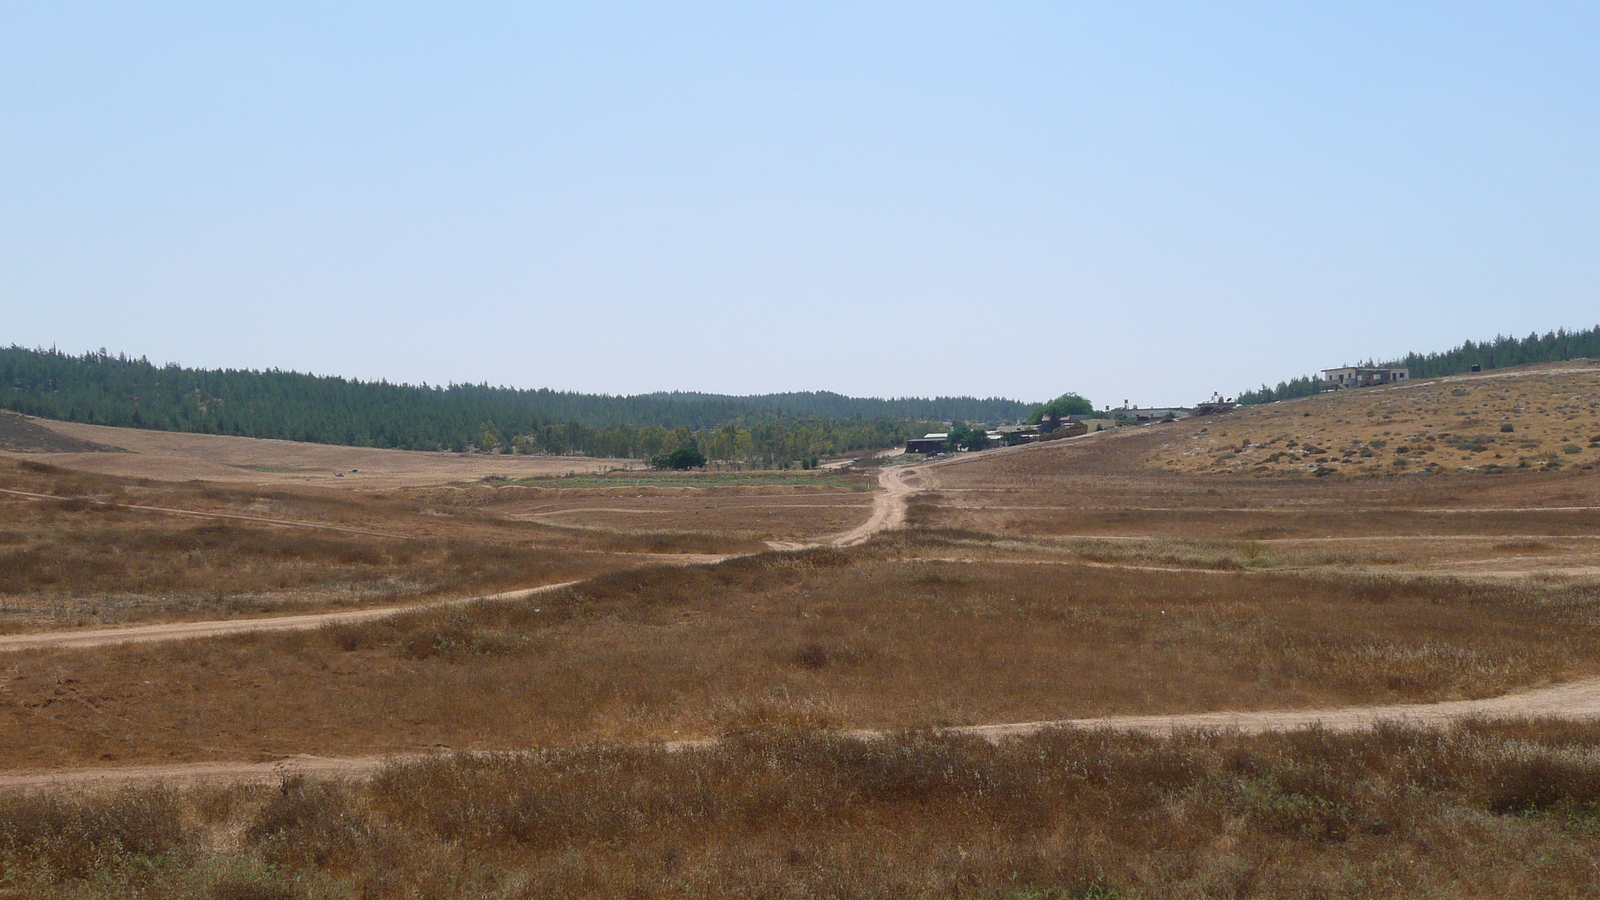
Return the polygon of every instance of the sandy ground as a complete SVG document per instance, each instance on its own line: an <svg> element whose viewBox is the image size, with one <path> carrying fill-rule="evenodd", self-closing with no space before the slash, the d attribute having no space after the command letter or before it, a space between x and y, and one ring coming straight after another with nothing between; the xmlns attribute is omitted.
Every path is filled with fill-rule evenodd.
<svg viewBox="0 0 1600 900"><path fill-rule="evenodd" d="M516 478L595 473L642 466L638 460L578 457L557 457L385 450L223 436L150 431L68 423L32 418L28 420L66 438L110 447L124 452L2 452L71 469L110 475L170 481L203 480L231 484L272 485L314 485L369 489L423 486L480 479L493 475Z"/></svg>

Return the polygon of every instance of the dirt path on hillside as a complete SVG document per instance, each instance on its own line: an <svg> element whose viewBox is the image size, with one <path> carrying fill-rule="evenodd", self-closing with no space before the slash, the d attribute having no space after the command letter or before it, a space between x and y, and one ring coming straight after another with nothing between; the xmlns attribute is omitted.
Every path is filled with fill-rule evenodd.
<svg viewBox="0 0 1600 900"><path fill-rule="evenodd" d="M1178 730L1207 729L1253 733L1315 727L1344 732L1368 729L1384 722L1437 727L1473 718L1548 717L1575 720L1600 719L1600 680L1595 678L1484 699L1423 704L1397 704L1302 710L1274 710L1086 718L954 727L940 730L945 733L971 735L994 741L1029 735L1050 728L1115 729L1166 735ZM293 774L346 778L368 776L387 762L423 758L430 754L408 753L395 755L334 758L300 755L260 762L222 762L112 767L0 774L0 789L9 788L115 785L153 781L192 783L215 781L242 782L271 782ZM669 742L665 746L672 751L710 745L712 739ZM850 730L843 735L873 740L885 733L873 730Z"/></svg>
<svg viewBox="0 0 1600 900"><path fill-rule="evenodd" d="M1127 716L960 727L949 731L993 739L1028 734L1050 727L1108 728L1166 734L1178 729L1224 729L1255 733L1317 726L1335 731L1357 731L1385 722L1437 726L1471 718L1548 717L1576 720L1600 719L1600 679L1589 679L1485 699L1421 704L1398 704L1303 710L1274 710L1143 716Z"/></svg>
<svg viewBox="0 0 1600 900"><path fill-rule="evenodd" d="M250 632L304 630L332 624L366 621L438 605L467 603L482 599L518 599L576 583L575 581L479 597L340 612L271 617L168 623L85 630L30 633L0 636L0 652L39 648L86 648L124 643L203 638ZM879 478L883 489L875 495L871 517L860 526L833 539L828 545L843 547L861 544L877 533L903 525L908 497L927 486L929 479L917 470L928 466L884 468ZM324 529L387 537L399 537L343 526L223 513L200 512L171 508L118 504L120 508L208 518L232 519L289 527ZM686 565L715 563L730 557L711 554L650 555L651 562ZM795 550L817 545L770 541L769 546L776 550ZM52 495L6 490L0 492L40 500L60 500ZM960 457L934 462L934 466L963 461Z"/></svg>
<svg viewBox="0 0 1600 900"><path fill-rule="evenodd" d="M1083 505L1074 508L1083 512L1134 512L1222 513L1305 515L1320 513L1400 513L1474 515L1497 513L1535 513L1593 511L1600 510L1600 506L1457 507L1451 508L1407 507L1363 507L1324 505L1316 506L1280 507L1122 506L1103 506ZM1061 506L988 504L971 500L960 502L948 502L941 505L956 509L1023 511L1042 511L1061 510ZM950 493L998 493L1000 489L979 488L944 489Z"/></svg>
<svg viewBox="0 0 1600 900"><path fill-rule="evenodd" d="M912 465L888 466L880 470L879 483L882 490L875 494L872 514L862 525L834 537L825 545L839 547L847 547L862 544L878 533L903 526L910 497L917 493L933 489L938 485L931 470L974 461L992 459L996 456L1073 443L1097 436L1092 434L1045 443L1026 444L959 455ZM806 545L787 545L777 549L797 549ZM1098 432L1105 435L1113 432Z"/></svg>
<svg viewBox="0 0 1600 900"><path fill-rule="evenodd" d="M388 617L432 607L459 605L485 600L515 600L577 584L577 580L486 595L340 612L271 617L168 623L58 632L26 633L0 636L0 653L38 648L77 649L120 644L189 639L255 632L306 630L333 624L352 623Z"/></svg>

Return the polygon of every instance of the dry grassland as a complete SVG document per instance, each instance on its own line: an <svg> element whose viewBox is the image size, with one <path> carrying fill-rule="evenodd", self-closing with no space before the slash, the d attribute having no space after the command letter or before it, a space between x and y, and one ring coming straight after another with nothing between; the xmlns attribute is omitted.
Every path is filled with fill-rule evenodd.
<svg viewBox="0 0 1600 900"><path fill-rule="evenodd" d="M179 790L164 787L68 798L41 792L0 797L0 877L19 897L237 900L339 898L750 897L938 897L1026 900L1300 897L1562 898L1593 894L1600 847L1600 729L1593 725L1517 721L1428 731L1391 727L1353 735L1310 731L1261 736L1185 734L1169 739L1098 732L1049 732L992 745L976 739L909 734L868 742L812 732L767 732L680 753L654 748L590 748L481 756L458 754L391 765L370 780Z"/></svg>
<svg viewBox="0 0 1600 900"><path fill-rule="evenodd" d="M759 555L711 566L619 572L525 602L486 602L303 633L66 652L21 652L8 657L0 681L0 732L8 736L0 766L11 768L317 755L353 756L445 747L484 749L694 737L774 725L898 728L1128 714L1468 698L1600 672L1600 593L1583 587L1240 573L1151 572L1021 565L971 566L875 558L872 547Z"/></svg>
<svg viewBox="0 0 1600 900"><path fill-rule="evenodd" d="M18 419L49 434L30 433L20 444L0 440L0 455L15 455L20 451L39 461L83 472L166 481L202 479L211 483L271 486L307 485L368 490L475 480L488 476L515 478L603 472L641 467L639 460L406 451L121 428L70 423L7 414L6 420ZM0 434L16 429L13 422L0 422Z"/></svg>
<svg viewBox="0 0 1600 900"><path fill-rule="evenodd" d="M1352 390L1240 410L1213 421L1188 420L1168 430L1172 438L1149 453L1148 463L1171 471L1189 473L1349 475L1403 475L1443 472L1493 474L1513 469L1553 470L1594 466L1600 459L1600 361L1583 360Z"/></svg>
<svg viewBox="0 0 1600 900"><path fill-rule="evenodd" d="M470 490L437 490L427 497L302 489L263 490L196 483L175 485L72 472L26 459L0 463L0 490L0 532L0 631L298 612L484 593L583 578L648 562L640 554L749 552L765 546L753 539L661 529L633 532L582 530L518 521L476 508Z"/></svg>
<svg viewBox="0 0 1600 900"><path fill-rule="evenodd" d="M527 479L512 483L491 480L469 488L445 489L450 503L507 518L551 524L602 529L714 532L756 541L808 542L851 529L870 514L872 480L865 475L816 472L660 473L629 472L603 476ZM413 496L437 498L442 491L418 491Z"/></svg>
<svg viewBox="0 0 1600 900"><path fill-rule="evenodd" d="M307 632L7 655L0 664L0 766L14 770L442 751L362 781L0 796L0 896L245 898L657 896L1076 898L1207 897L1580 896L1600 885L1600 725L1544 722L1478 723L1452 729L1267 735L1050 732L999 743L915 732L864 743L830 729L901 729L1098 716L1464 699L1600 674L1600 454L1596 367L1570 364L1337 395L928 465L917 463L907 528L850 549L757 554L708 566L639 568L641 552L753 552L765 541L813 541L864 521L871 498L848 472L561 478L400 479L378 491L175 484L0 464L0 488L54 495L42 501L1 494L0 557L7 601L44 607L134 583L136 597L182 597L201 610L220 589L281 604L526 586L595 564L597 578L523 601L482 602ZM131 509L137 504L256 519L187 519ZM673 752L649 742L716 736L726 740ZM137 615L187 615L175 602Z"/></svg>
<svg viewBox="0 0 1600 900"><path fill-rule="evenodd" d="M930 469L938 485L915 498L909 512L912 525L1000 535L1031 545L1027 553L1136 564L1313 568L1360 572L1594 576L1600 573L1600 472L1579 468L1550 471L1532 468L1497 477L1462 473L1400 478L1266 477L1220 473L1197 475L1154 470L1141 462L1192 424L1182 422L1146 427ZM1222 429L1228 415L1204 427ZM1360 390L1335 396L1358 401Z"/></svg>

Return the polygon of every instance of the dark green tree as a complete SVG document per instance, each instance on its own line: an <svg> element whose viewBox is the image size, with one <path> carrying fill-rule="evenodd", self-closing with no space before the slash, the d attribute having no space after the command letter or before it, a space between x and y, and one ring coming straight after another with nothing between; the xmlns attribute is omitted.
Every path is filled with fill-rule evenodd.
<svg viewBox="0 0 1600 900"><path fill-rule="evenodd" d="M1094 411L1093 404L1086 398L1076 393L1067 393L1035 409L1028 419L1029 424L1039 424L1047 415L1054 414L1060 417L1065 417L1071 415L1092 415Z"/></svg>
<svg viewBox="0 0 1600 900"><path fill-rule="evenodd" d="M705 466L707 461L705 457L698 447L692 443L680 447L668 453L655 456L649 461L653 468L662 469L687 470L693 468L701 468Z"/></svg>
<svg viewBox="0 0 1600 900"><path fill-rule="evenodd" d="M973 451L988 449L990 441L984 428L974 428L969 431L961 443L961 447L966 450Z"/></svg>
<svg viewBox="0 0 1600 900"><path fill-rule="evenodd" d="M851 398L824 392L739 396L682 393L611 396L466 384L413 386L271 370L201 370L97 351L74 357L55 350L0 347L0 408L53 419L111 426L414 450L485 450L537 454L609 456L648 459L693 441L704 454L722 460L782 465L814 458L892 446L940 427L938 421L957 418L1010 422L1032 406L1000 398Z"/></svg>

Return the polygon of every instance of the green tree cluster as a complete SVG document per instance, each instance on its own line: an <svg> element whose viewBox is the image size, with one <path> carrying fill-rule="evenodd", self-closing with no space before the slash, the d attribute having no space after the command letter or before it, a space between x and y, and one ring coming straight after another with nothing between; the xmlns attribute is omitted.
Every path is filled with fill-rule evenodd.
<svg viewBox="0 0 1600 900"><path fill-rule="evenodd" d="M946 443L951 450L969 450L973 451L987 449L989 445L986 428L981 425L972 426L960 421L955 421L949 428Z"/></svg>
<svg viewBox="0 0 1600 900"><path fill-rule="evenodd" d="M1571 332L1561 328L1541 335L1535 332L1522 339L1501 335L1491 341L1477 342L1469 340L1448 351L1425 354L1415 353L1377 365L1388 367L1404 366L1409 369L1410 378L1431 378L1466 373L1476 364L1484 370L1543 362L1552 362L1583 358L1600 358L1600 325L1587 330ZM1237 399L1243 406L1313 395L1322 390L1320 379L1308 375L1279 383L1274 389L1263 384L1259 390L1241 392ZM1372 368L1374 362L1369 360L1361 364Z"/></svg>
<svg viewBox="0 0 1600 900"><path fill-rule="evenodd" d="M1241 392L1237 398L1237 402L1242 405L1252 405L1313 395L1322 390L1320 381L1312 376L1304 376L1281 382L1274 388L1263 384L1259 390Z"/></svg>
<svg viewBox="0 0 1600 900"><path fill-rule="evenodd" d="M822 392L740 397L700 394L657 394L623 397L490 387L486 385L412 386L270 370L196 370L97 351L80 356L14 347L0 350L0 408L66 421L116 426L414 450L467 450L650 458L695 441L709 459L779 466L832 454L892 446L924 431L951 410L970 410L997 421L1028 407L1014 401L959 398L863 400Z"/></svg>
<svg viewBox="0 0 1600 900"><path fill-rule="evenodd" d="M707 460L705 456L695 444L691 443L680 447L670 452L651 457L650 463L653 468L661 470L669 469L676 470L687 470L693 468L702 468L706 466Z"/></svg>
<svg viewBox="0 0 1600 900"><path fill-rule="evenodd" d="M1093 404L1086 398L1076 393L1066 393L1034 409L1027 420L1029 424L1039 424L1047 416L1053 414L1060 417L1072 415L1092 415L1094 411Z"/></svg>
<svg viewBox="0 0 1600 900"><path fill-rule="evenodd" d="M1468 341L1448 351L1426 354L1412 353L1383 365L1408 367L1412 378L1432 378L1468 372L1474 364L1485 370L1536 363L1562 361L1581 358L1600 358L1600 325L1587 330L1572 332L1560 329L1540 335L1535 332L1524 338L1498 336L1491 341L1478 342Z"/></svg>

